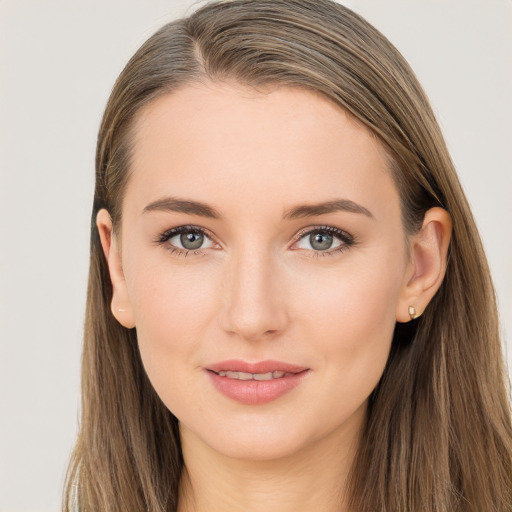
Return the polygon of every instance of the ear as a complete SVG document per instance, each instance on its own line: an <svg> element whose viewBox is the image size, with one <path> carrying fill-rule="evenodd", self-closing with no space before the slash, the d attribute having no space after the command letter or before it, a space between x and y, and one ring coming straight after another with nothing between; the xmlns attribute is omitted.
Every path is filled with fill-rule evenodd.
<svg viewBox="0 0 512 512"><path fill-rule="evenodd" d="M113 289L113 294L111 304L111 310L113 315L118 321L122 325L127 328L131 328L135 327L134 314L132 309L124 276L118 241L116 236L112 230L112 221L110 215L106 209L101 209L98 213L96 219L96 223L99 233L102 247L108 266L111 281Z"/></svg>
<svg viewBox="0 0 512 512"><path fill-rule="evenodd" d="M436 206L426 212L422 226L418 233L413 236L410 241L411 253L410 261L397 305L396 318L398 322L407 322L421 315L442 284L446 272L448 248L451 236L452 226L451 217L447 211Z"/></svg>

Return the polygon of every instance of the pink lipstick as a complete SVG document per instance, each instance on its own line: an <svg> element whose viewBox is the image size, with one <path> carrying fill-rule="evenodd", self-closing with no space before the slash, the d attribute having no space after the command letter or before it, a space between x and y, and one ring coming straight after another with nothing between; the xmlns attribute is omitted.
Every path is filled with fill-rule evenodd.
<svg viewBox="0 0 512 512"><path fill-rule="evenodd" d="M268 360L255 363L251 363L240 360L229 360L210 365L205 368L217 390L229 398L248 405L256 405L265 403L275 400L296 387L309 372L309 368L289 364L284 362Z"/></svg>

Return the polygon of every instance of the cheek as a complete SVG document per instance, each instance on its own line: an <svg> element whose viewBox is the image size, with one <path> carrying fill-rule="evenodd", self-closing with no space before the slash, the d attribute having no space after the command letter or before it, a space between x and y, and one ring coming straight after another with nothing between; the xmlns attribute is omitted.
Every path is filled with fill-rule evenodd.
<svg viewBox="0 0 512 512"><path fill-rule="evenodd" d="M319 273L304 273L295 294L298 304L303 304L302 313L314 318L318 327L329 326L338 332L338 336L330 336L335 338L351 340L359 339L360 343L364 344L366 337L361 334L388 331L394 327L396 306L400 292L404 269L404 265L396 263L396 256L386 254L387 250L376 254L367 254Z"/></svg>
<svg viewBox="0 0 512 512"><path fill-rule="evenodd" d="M167 398L176 381L179 380L180 385L187 384L188 374L184 371L197 365L195 356L204 339L209 320L213 316L218 293L218 288L213 278L208 279L197 269L176 271L165 265L151 266L147 264L138 268L130 282L130 294L135 311L137 334L141 356L146 371L155 388L170 408ZM188 385L195 385L192 380Z"/></svg>
<svg viewBox="0 0 512 512"><path fill-rule="evenodd" d="M162 254L158 252L140 256L128 267L132 271L126 276L131 301L135 311L137 328L146 331L151 331L167 333L166 337L173 332L191 333L195 329L200 328L201 320L207 317L215 299L215 291L218 287L215 281L215 272L199 261L194 265L177 265L168 261L165 253L162 248Z"/></svg>
<svg viewBox="0 0 512 512"><path fill-rule="evenodd" d="M325 378L340 385L340 393L332 395L333 407L337 405L333 402L342 396L348 408L357 408L367 397L378 383L387 361L396 321L396 304L399 296L401 279L400 269L393 270L393 266L380 265L385 259L377 265L368 264L333 271L330 276L305 282L297 299L308 306L302 312L309 319L306 325L308 332L308 338L314 340L315 348L322 358L321 363Z"/></svg>

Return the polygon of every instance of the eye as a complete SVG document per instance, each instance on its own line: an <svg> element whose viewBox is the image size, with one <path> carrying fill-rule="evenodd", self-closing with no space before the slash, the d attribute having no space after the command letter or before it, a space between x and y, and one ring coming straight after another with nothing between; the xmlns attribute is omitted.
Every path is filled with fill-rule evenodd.
<svg viewBox="0 0 512 512"><path fill-rule="evenodd" d="M311 249L318 251L322 251L330 249L339 246L341 243L341 241L336 239L332 234L324 232L314 232L310 234L305 236L299 240L298 248Z"/></svg>
<svg viewBox="0 0 512 512"><path fill-rule="evenodd" d="M184 251L196 251L213 247L215 245L211 238L207 235L203 229L191 226L181 226L167 231L160 236L158 241L163 244L169 244L172 248Z"/></svg>
<svg viewBox="0 0 512 512"><path fill-rule="evenodd" d="M309 229L298 234L297 241L293 246L294 249L303 249L317 252L333 253L347 248L354 244L354 238L346 232L337 228L326 226L313 229Z"/></svg>
<svg viewBox="0 0 512 512"><path fill-rule="evenodd" d="M203 233L196 232L192 232L182 233L174 236L169 239L169 242L173 245L188 250L196 250L202 248L203 244L208 240Z"/></svg>

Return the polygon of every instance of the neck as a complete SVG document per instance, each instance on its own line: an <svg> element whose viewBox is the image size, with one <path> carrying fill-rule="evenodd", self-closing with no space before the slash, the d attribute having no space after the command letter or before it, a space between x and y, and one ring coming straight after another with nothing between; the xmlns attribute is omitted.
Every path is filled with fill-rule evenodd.
<svg viewBox="0 0 512 512"><path fill-rule="evenodd" d="M185 467L181 483L178 512L210 512L214 503L216 510L243 510L249 512L313 512L349 512L346 502L345 488L350 468L358 445L359 431L349 432L345 430L333 432L328 436L291 455L271 460L245 460L228 457L212 449L186 428L181 426L181 436Z"/></svg>

